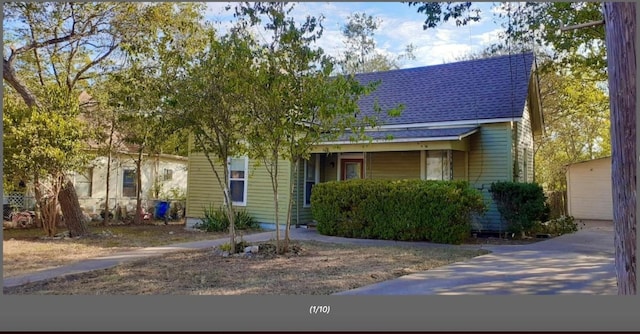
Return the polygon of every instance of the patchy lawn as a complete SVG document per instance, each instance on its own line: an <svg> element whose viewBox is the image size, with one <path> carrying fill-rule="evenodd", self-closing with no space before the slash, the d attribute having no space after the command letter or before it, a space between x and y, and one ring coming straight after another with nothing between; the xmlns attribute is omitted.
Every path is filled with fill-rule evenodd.
<svg viewBox="0 0 640 334"><path fill-rule="evenodd" d="M93 235L88 237L78 238L45 238L43 230L38 228L26 229L3 229L3 277L15 276L35 271L59 266L90 258L141 248L193 241L223 238L227 235L223 233L207 233L199 231L189 231L184 229L184 225L178 224L111 225L103 227L90 223L89 228ZM258 231L245 232L245 234L254 233Z"/></svg>
<svg viewBox="0 0 640 334"><path fill-rule="evenodd" d="M212 249L177 252L133 262L108 269L56 278L48 281L36 282L12 288L4 288L4 294L85 295L252 295L326 295L370 284L468 259L488 252L484 250L469 250L454 246L427 248L397 247L380 247L333 244L310 241L294 241L293 252L286 255L275 255L271 243L255 243L261 246L258 254L224 257Z"/></svg>

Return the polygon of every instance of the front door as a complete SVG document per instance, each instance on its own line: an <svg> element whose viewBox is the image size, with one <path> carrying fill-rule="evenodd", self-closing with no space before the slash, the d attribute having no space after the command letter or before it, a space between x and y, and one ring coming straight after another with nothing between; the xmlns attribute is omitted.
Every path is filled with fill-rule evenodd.
<svg viewBox="0 0 640 334"><path fill-rule="evenodd" d="M363 159L342 159L341 162L341 180L360 179L363 177Z"/></svg>

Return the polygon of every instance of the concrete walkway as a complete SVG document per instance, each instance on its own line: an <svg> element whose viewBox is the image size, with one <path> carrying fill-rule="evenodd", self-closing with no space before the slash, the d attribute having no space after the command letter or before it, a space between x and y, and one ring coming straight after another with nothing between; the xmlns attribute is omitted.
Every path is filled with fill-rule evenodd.
<svg viewBox="0 0 640 334"><path fill-rule="evenodd" d="M532 244L515 246L493 246L487 247L492 253L449 265L383 282L339 293L336 295L473 295L572 294L613 295L617 294L614 264L613 226L611 222L588 222L586 227L575 233Z"/></svg>
<svg viewBox="0 0 640 334"><path fill-rule="evenodd" d="M396 295L448 294L556 294L563 293L616 294L615 275L613 265L613 230L610 222L599 225L591 225L579 232L528 245L507 246L485 245L464 245L455 247L474 249L485 248L493 253L454 264L337 294ZM152 247L85 260L73 264L17 276L4 278L4 288L57 277L113 267L126 262L176 251L209 248L226 243L228 238L191 242L159 247ZM366 240L324 236L313 229L298 228L290 231L292 239L364 245L423 247L448 247L452 246L423 242L405 242L382 240ZM275 239L275 231L271 231L244 236L244 241L255 242Z"/></svg>

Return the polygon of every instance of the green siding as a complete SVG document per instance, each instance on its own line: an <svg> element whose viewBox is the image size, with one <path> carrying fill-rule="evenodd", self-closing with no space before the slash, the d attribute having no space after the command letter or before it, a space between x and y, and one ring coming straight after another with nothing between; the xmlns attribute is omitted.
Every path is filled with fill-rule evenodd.
<svg viewBox="0 0 640 334"><path fill-rule="evenodd" d="M186 216L194 218L203 218L203 209L212 205L216 208L223 205L224 201L218 182L214 175L209 163L203 154L199 153L190 153L188 165L189 171L187 178L187 189ZM220 175L222 178L222 166L217 164Z"/></svg>
<svg viewBox="0 0 640 334"><path fill-rule="evenodd" d="M482 188L482 192L489 207L485 216L477 219L477 223L474 229L485 231L500 231L505 228L501 224L500 215L492 199L489 190L492 183L498 181L508 181L512 180L511 146L512 138L512 133L510 123L500 123L498 124L483 125L478 132L472 135L471 142L471 149L469 153L469 182L478 189Z"/></svg>
<svg viewBox="0 0 640 334"><path fill-rule="evenodd" d="M366 161L366 170L365 174L367 179L419 179L421 174L420 173L421 164L420 163L420 151L409 151L407 152L376 152L367 154Z"/></svg>
<svg viewBox="0 0 640 334"><path fill-rule="evenodd" d="M246 211L260 222L265 223L275 223L275 212L273 190L270 176L265 167L255 163L256 161L250 160L249 165L248 195L247 200ZM279 222L283 227L286 222L287 212L289 202L290 162L280 159L279 164L278 178Z"/></svg>
<svg viewBox="0 0 640 334"><path fill-rule="evenodd" d="M531 118L529 108L527 103L523 116L522 121L517 123L518 134L517 149L519 158L517 164L519 170L518 181L523 182L533 182L534 180L533 145L534 141L532 131ZM523 171L526 166L526 173Z"/></svg>
<svg viewBox="0 0 640 334"><path fill-rule="evenodd" d="M200 153L189 153L189 170L187 185L187 204L186 213L188 218L203 218L203 208L210 206L218 207L224 204L221 188L205 156ZM249 160L249 172L248 177L246 206L235 206L239 208L243 208L260 222L265 223L275 223L275 211L272 187L270 177L265 167ZM280 160L279 165L279 219L283 226L286 222L289 193L289 165L288 161ZM218 160L215 165L222 174L222 166Z"/></svg>

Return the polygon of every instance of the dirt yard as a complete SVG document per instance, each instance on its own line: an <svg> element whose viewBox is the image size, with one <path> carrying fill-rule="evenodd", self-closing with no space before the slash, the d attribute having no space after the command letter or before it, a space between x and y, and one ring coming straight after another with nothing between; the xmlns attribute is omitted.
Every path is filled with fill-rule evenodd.
<svg viewBox="0 0 640 334"><path fill-rule="evenodd" d="M255 254L224 257L219 250L210 248L205 250L179 252L129 263L117 267L4 289L4 294L83 295L296 295L326 295L445 265L487 253L483 250L468 250L453 246L428 249L401 247L371 247L295 241L293 251L285 255L275 255L273 243L257 243L260 250Z"/></svg>
<svg viewBox="0 0 640 334"><path fill-rule="evenodd" d="M175 243L222 238L227 235L223 233L209 233L185 230L183 225L174 223L167 225L159 223L156 224L132 225L112 225L103 227L95 224L90 224L89 228L93 235L85 238L46 238L42 229L35 228L27 229L3 229L3 277L15 276L35 271L72 263L81 260L139 248L167 245ZM261 231L251 231L244 234L256 233Z"/></svg>

